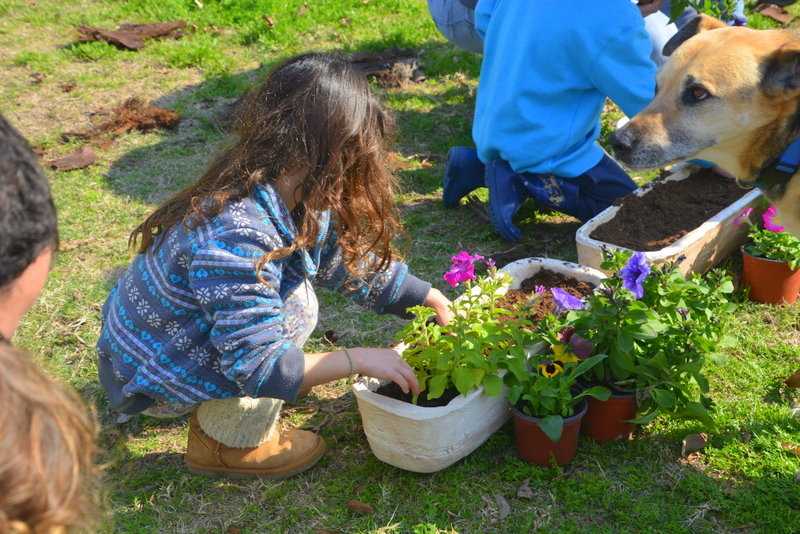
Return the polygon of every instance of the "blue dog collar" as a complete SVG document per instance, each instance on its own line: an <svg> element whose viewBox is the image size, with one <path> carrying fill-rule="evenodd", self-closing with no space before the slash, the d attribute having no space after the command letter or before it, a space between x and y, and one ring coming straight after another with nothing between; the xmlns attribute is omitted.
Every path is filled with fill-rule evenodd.
<svg viewBox="0 0 800 534"><path fill-rule="evenodd" d="M768 189L773 186L788 182L798 171L800 167L800 137L794 141L776 158L760 171L759 177L748 185L761 189Z"/></svg>

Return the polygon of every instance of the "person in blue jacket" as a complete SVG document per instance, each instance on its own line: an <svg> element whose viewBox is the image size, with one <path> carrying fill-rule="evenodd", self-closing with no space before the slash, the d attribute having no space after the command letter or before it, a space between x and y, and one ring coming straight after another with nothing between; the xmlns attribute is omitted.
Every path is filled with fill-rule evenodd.
<svg viewBox="0 0 800 534"><path fill-rule="evenodd" d="M440 33L452 44L468 51L479 54L483 53L483 39L475 28L475 8L478 0L428 0L428 7L433 21ZM650 58L659 66L665 62L666 58L661 52L664 45L677 31L677 27L669 21L669 12L662 7L661 11L653 13L645 18L645 27L650 37L653 48ZM683 16L691 17L694 10L688 8ZM668 0L663 4L669 8Z"/></svg>
<svg viewBox="0 0 800 534"><path fill-rule="evenodd" d="M237 122L238 140L218 156L199 180L169 198L132 232L130 242L139 252L102 307L102 330L97 344L99 378L112 404L119 412L171 418L192 412L185 463L193 475L284 478L314 466L325 450L325 441L314 432L279 429L277 423L283 401L289 401L316 385L358 374L395 381L403 390L419 393L419 383L411 367L394 350L364 347L309 354L302 349L318 322L317 286L348 296L372 312L411 318L408 307L425 305L434 309L440 325L450 322L449 300L429 283L412 276L406 264L396 261L391 242L403 230L394 210L394 179L386 167L386 151L393 137L392 121L364 77L347 61L334 55L308 53L283 62L266 78Z"/></svg>
<svg viewBox="0 0 800 534"><path fill-rule="evenodd" d="M523 235L511 220L528 197L548 207L586 221L610 205L616 199L638 188L635 182L604 151L597 141L600 134L600 119L607 97L617 104L627 116L633 116L650 102L654 94L656 66L650 58L652 47L642 18L660 9L663 0L637 5L628 0L607 0L599 10L594 1L550 2L502 0L479 0L475 12L475 27L484 40L484 54L477 93L473 130L477 151L462 146L451 149L445 171L443 201L446 207L456 206L462 197L478 187L486 186L489 190L488 214L493 228L505 239L515 241ZM524 26L524 32L510 30Z"/></svg>

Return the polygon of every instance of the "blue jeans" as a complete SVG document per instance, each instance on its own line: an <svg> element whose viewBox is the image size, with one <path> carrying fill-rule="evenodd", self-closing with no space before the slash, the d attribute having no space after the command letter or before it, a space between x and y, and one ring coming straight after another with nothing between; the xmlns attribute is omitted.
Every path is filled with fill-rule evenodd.
<svg viewBox="0 0 800 534"><path fill-rule="evenodd" d="M431 16L435 24L444 37L453 44L470 52L482 54L483 50L483 40L478 34L474 26L474 10L466 7L457 0L428 0L428 5Z"/></svg>
<svg viewBox="0 0 800 534"><path fill-rule="evenodd" d="M562 178L563 182L574 184L578 190L574 212L568 214L574 216L584 223L613 204L616 199L623 197L639 187L622 168L607 155L604 155L599 163L579 176L572 178ZM529 175L526 172L523 176Z"/></svg>

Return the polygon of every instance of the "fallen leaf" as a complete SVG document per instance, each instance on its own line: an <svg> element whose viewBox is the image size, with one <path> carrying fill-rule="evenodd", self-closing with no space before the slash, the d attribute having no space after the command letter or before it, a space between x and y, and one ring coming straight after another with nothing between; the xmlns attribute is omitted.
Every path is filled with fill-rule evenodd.
<svg viewBox="0 0 800 534"><path fill-rule="evenodd" d="M786 442L780 442L780 446L792 454L796 456L800 457L800 446L796 445Z"/></svg>
<svg viewBox="0 0 800 534"><path fill-rule="evenodd" d="M703 432L698 434L692 434L688 435L683 439L682 443L681 456L686 457L691 453L700 449L701 449L707 445L707 435Z"/></svg>
<svg viewBox="0 0 800 534"><path fill-rule="evenodd" d="M70 92L76 88L76 84L70 83L65 83L60 86L60 89L64 92Z"/></svg>
<svg viewBox="0 0 800 534"><path fill-rule="evenodd" d="M78 148L68 155L52 162L49 166L55 166L57 171L59 172L83 168L93 164L97 159L95 154L91 147L83 146Z"/></svg>
<svg viewBox="0 0 800 534"><path fill-rule="evenodd" d="M350 21L349 22L349 18L345 17L341 19L340 22L343 27L348 25Z"/></svg>
<svg viewBox="0 0 800 534"><path fill-rule="evenodd" d="M122 414L116 419L116 424L124 424L131 420L134 416L132 415L126 414Z"/></svg>
<svg viewBox="0 0 800 534"><path fill-rule="evenodd" d="M749 432L745 432L742 436L742 441L745 445L746 444L752 439L752 433L748 431Z"/></svg>
<svg viewBox="0 0 800 534"><path fill-rule="evenodd" d="M372 514L373 510L371 506L365 503L363 503L355 499L353 499L348 503L347 508L356 512L366 514Z"/></svg>
<svg viewBox="0 0 800 534"><path fill-rule="evenodd" d="M511 511L511 507L507 500L503 496L499 494L495 494L495 499L497 503L498 507L498 521L502 521L509 515Z"/></svg>
<svg viewBox="0 0 800 534"><path fill-rule="evenodd" d="M241 528L237 527L229 527L227 530L227 534L241 534L242 531Z"/></svg>
<svg viewBox="0 0 800 534"><path fill-rule="evenodd" d="M275 25L275 21L269 15L265 15L262 17L266 22L266 27L269 28L273 28Z"/></svg>
<svg viewBox="0 0 800 534"><path fill-rule="evenodd" d="M306 14L308 6L307 2L304 2L300 9L299 8L298 15L300 15L301 16Z"/></svg>
<svg viewBox="0 0 800 534"><path fill-rule="evenodd" d="M796 370L791 376L786 379L785 382L786 386L793 388L800 388L800 369Z"/></svg>
<svg viewBox="0 0 800 534"><path fill-rule="evenodd" d="M183 20L174 22L139 24L128 24L120 25L116 32L93 27L84 24L77 28L79 35L79 41L85 42L92 41L105 41L118 47L133 50L137 50L144 47L143 38L165 38L176 39L186 34L181 29L187 26Z"/></svg>
<svg viewBox="0 0 800 534"><path fill-rule="evenodd" d="M788 23L792 18L791 14L781 7L769 3L765 3L756 7L754 11L758 12L762 15L772 19L782 24Z"/></svg>
<svg viewBox="0 0 800 534"><path fill-rule="evenodd" d="M33 84L41 84L44 80L44 75L41 73L32 73L30 83Z"/></svg>
<svg viewBox="0 0 800 534"><path fill-rule="evenodd" d="M521 498L530 499L534 498L534 492L529 486L530 478L523 480L522 485L518 488L517 492L517 496Z"/></svg>
<svg viewBox="0 0 800 534"><path fill-rule="evenodd" d="M365 485L359 485L354 489L354 493L356 494L359 493L367 488Z"/></svg>

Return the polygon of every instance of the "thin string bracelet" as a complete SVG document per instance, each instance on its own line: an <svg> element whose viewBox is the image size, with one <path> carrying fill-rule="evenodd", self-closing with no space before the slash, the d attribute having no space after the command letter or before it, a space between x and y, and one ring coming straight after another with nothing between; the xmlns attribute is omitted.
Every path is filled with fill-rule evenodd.
<svg viewBox="0 0 800 534"><path fill-rule="evenodd" d="M350 373L347 378L347 382L349 386L353 386L354 363L352 356L347 348L343 348L346 355L348 357L350 369Z"/></svg>

